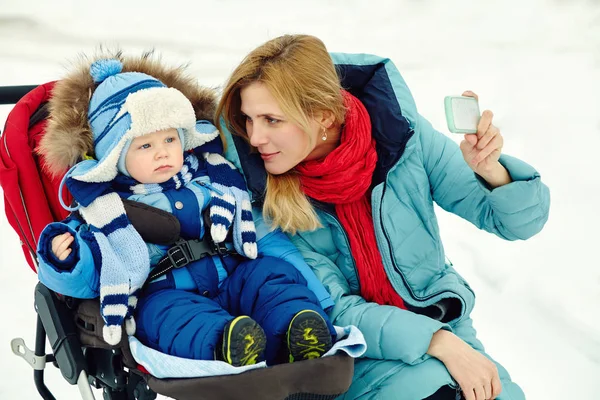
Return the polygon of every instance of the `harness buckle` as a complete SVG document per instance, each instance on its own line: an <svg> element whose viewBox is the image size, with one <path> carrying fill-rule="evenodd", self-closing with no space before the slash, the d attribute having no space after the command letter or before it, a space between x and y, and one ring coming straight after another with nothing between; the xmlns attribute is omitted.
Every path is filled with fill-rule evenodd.
<svg viewBox="0 0 600 400"><path fill-rule="evenodd" d="M186 240L180 239L171 247L167 251L167 256L174 268L179 268L183 267L187 265L193 261L193 256L189 245Z"/></svg>
<svg viewBox="0 0 600 400"><path fill-rule="evenodd" d="M224 256L225 255L232 254L232 251L227 248L223 242L219 243L215 243L215 242L211 240L212 246L213 251L217 254Z"/></svg>

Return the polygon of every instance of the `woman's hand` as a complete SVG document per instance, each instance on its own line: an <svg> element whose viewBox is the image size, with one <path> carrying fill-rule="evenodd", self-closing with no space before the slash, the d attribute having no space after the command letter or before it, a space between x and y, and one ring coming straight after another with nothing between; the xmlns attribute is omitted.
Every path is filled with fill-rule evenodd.
<svg viewBox="0 0 600 400"><path fill-rule="evenodd" d="M438 358L445 366L451 375L459 385L466 400L484 400L495 399L500 393L502 389L496 365L482 354L475 350L469 345L453 333L445 330L439 330L433 336L427 353L434 357Z"/></svg>
<svg viewBox="0 0 600 400"><path fill-rule="evenodd" d="M73 242L74 238L69 232L65 232L64 234L58 235L53 238L51 244L53 254L54 253L55 257L62 261L66 259L72 251L70 247L71 243Z"/></svg>
<svg viewBox="0 0 600 400"><path fill-rule="evenodd" d="M464 158L471 169L485 180L493 188L498 187L511 182L510 176L506 170L498 161L500 156L503 145L503 138L498 128L492 124L493 114L490 110L485 110L482 114L478 125L476 134L466 134L460 146ZM470 91L464 91L463 96L478 98L476 94Z"/></svg>

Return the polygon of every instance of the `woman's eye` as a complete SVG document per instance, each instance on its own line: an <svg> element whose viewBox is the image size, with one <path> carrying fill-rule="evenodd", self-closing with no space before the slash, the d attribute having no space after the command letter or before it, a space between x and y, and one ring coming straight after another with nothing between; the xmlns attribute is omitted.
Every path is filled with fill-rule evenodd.
<svg viewBox="0 0 600 400"><path fill-rule="evenodd" d="M268 123L268 124L272 125L277 123L281 121L280 120L273 118L267 117L265 118Z"/></svg>
<svg viewBox="0 0 600 400"><path fill-rule="evenodd" d="M243 117L245 121L245 122L250 123L252 123L252 119L248 116L247 115L243 115Z"/></svg>

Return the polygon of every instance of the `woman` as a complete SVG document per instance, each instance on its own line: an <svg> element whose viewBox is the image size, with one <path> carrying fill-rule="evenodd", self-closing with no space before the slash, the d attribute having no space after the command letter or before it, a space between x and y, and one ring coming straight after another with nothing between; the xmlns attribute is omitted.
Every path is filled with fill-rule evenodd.
<svg viewBox="0 0 600 400"><path fill-rule="evenodd" d="M526 239L539 232L548 218L549 192L534 169L520 160L501 154L503 139L490 111L483 111L476 135L466 135L460 147L433 128L429 122L419 115L405 82L389 60L369 55L329 54L318 38L304 35L286 35L267 42L250 53L235 70L225 88L216 113L232 133L255 205L261 206L263 216L272 226L287 232L336 302L329 316L336 325L356 325L363 333L369 347L364 359L356 360L354 382L343 399L454 399L461 391L466 400L501 399L524 399L524 395L505 370L485 353L469 318L474 302L474 293L445 257L432 202L507 240ZM249 156L240 150L247 146L238 136L244 137L257 152Z"/></svg>

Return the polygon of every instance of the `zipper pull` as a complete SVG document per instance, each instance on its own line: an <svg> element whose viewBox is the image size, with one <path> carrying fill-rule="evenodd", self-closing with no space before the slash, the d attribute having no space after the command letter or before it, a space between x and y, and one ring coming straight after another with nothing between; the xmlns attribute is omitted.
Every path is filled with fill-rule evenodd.
<svg viewBox="0 0 600 400"><path fill-rule="evenodd" d="M221 196L225 195L224 194L223 192L217 189L212 185L206 182L202 181L197 181L198 184L207 188L212 191L213 191Z"/></svg>

